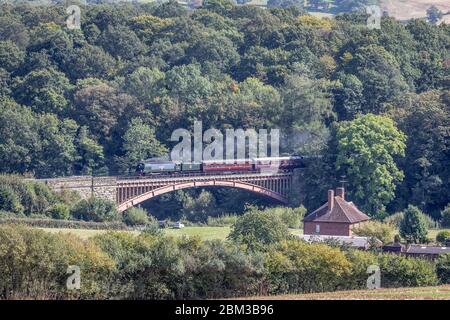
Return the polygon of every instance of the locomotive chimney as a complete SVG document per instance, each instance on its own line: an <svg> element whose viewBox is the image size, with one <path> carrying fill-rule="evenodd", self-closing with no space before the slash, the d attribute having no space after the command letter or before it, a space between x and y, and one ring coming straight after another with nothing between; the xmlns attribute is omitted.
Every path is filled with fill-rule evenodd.
<svg viewBox="0 0 450 320"><path fill-rule="evenodd" d="M331 211L333 209L334 203L334 190L329 190L328 193L328 211Z"/></svg>
<svg viewBox="0 0 450 320"><path fill-rule="evenodd" d="M345 199L345 191L343 187L338 187L340 188L336 188L336 196L338 196L342 198L344 201Z"/></svg>

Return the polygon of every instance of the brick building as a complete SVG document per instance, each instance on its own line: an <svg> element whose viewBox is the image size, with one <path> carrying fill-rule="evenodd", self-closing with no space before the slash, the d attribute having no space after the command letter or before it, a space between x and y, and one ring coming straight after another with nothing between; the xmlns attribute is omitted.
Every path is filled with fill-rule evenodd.
<svg viewBox="0 0 450 320"><path fill-rule="evenodd" d="M362 223L370 219L367 215L363 213L351 202L347 202L345 199L345 192L344 188L336 188L336 195L333 190L328 190L328 201L319 208L304 218L304 235L322 235L345 236L353 236L353 228L357 227Z"/></svg>

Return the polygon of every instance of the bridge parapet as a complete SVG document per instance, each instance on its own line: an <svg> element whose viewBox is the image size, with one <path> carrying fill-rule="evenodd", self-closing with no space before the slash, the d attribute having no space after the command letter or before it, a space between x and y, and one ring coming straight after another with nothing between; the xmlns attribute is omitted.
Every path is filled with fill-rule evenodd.
<svg viewBox="0 0 450 320"><path fill-rule="evenodd" d="M38 179L38 181L43 182L55 191L70 190L78 192L82 198L86 199L92 196L107 199L112 201L116 201L117 183L117 178L112 176L103 177L81 176L72 176L70 177L43 179Z"/></svg>

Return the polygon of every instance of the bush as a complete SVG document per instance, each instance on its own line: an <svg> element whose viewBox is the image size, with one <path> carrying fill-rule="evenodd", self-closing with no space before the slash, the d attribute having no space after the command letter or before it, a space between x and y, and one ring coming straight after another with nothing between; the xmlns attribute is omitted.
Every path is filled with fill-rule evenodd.
<svg viewBox="0 0 450 320"><path fill-rule="evenodd" d="M27 215L36 214L44 214L48 212L54 204L58 203L58 195L46 185L42 183L24 179L23 177L15 175L0 175L0 185L11 190L14 195L14 197L19 204L21 210L15 210L9 209L9 211L24 213Z"/></svg>
<svg viewBox="0 0 450 320"><path fill-rule="evenodd" d="M337 248L333 248L323 244L309 244L300 240L287 240L279 243L267 251L264 262L268 285L268 294L283 293L296 293L326 291L331 291L341 289L343 284L347 278L351 276L351 264L347 259L342 251Z"/></svg>
<svg viewBox="0 0 450 320"><path fill-rule="evenodd" d="M237 222L237 215L231 215L225 214L227 215L223 215L216 217L208 217L207 224L208 226L217 227L230 226Z"/></svg>
<svg viewBox="0 0 450 320"><path fill-rule="evenodd" d="M428 232L427 223L425 216L417 207L410 205L405 211L404 216L400 224L400 235L408 242L418 243L422 243L427 241L427 236Z"/></svg>
<svg viewBox="0 0 450 320"><path fill-rule="evenodd" d="M88 221L100 222L109 221L115 221L120 219L119 215L116 209L114 202L104 199L92 197L88 199L84 199L80 201L73 207L71 211L71 215L76 219Z"/></svg>
<svg viewBox="0 0 450 320"><path fill-rule="evenodd" d="M367 271L369 266L374 265L378 265L378 257L373 252L357 250L353 249L345 250L345 255L352 265L352 269L351 272L345 280L344 283L345 289L351 290L352 289L367 289L367 283L368 275Z"/></svg>
<svg viewBox="0 0 450 320"><path fill-rule="evenodd" d="M450 227L450 205L449 203L441 213L441 225L444 227Z"/></svg>
<svg viewBox="0 0 450 320"><path fill-rule="evenodd" d="M402 220L403 220L404 214L403 212L398 212L394 214L386 217L383 221L384 222L396 228L399 228Z"/></svg>
<svg viewBox="0 0 450 320"><path fill-rule="evenodd" d="M403 220L404 214L403 212L398 212L384 219L384 222L389 224L395 227L396 228L400 228L401 221ZM430 216L421 212L421 214L425 220L426 224L429 229L436 229L440 227L439 223L436 221Z"/></svg>
<svg viewBox="0 0 450 320"><path fill-rule="evenodd" d="M62 220L52 219L47 216L37 215L32 215L28 217L18 217L14 214L1 211L0 214L0 224L14 224L25 225L34 227L49 228L83 229L104 230L122 230L127 229L126 225L119 221L111 222L96 222L88 221L66 220Z"/></svg>
<svg viewBox="0 0 450 320"><path fill-rule="evenodd" d="M450 231L446 230L442 230L444 231L440 231L436 236L436 241L439 243L445 244L450 242Z"/></svg>
<svg viewBox="0 0 450 320"><path fill-rule="evenodd" d="M141 226L149 224L149 220L146 209L132 207L124 212L123 217L122 219L124 223L130 226Z"/></svg>
<svg viewBox="0 0 450 320"><path fill-rule="evenodd" d="M295 208L283 207L270 208L265 210L267 212L274 215L279 215L282 221L290 228L300 228L302 225L302 220L306 213L306 209L304 206L300 206Z"/></svg>
<svg viewBox="0 0 450 320"><path fill-rule="evenodd" d="M445 254L447 255L441 255L437 261L436 266L436 272L439 279L440 283L445 284L446 284L450 283L450 254Z"/></svg>
<svg viewBox="0 0 450 320"><path fill-rule="evenodd" d="M25 298L29 299L36 298L56 299L79 298L104 298L108 296L107 287L108 276L114 267L114 263L92 242L84 242L78 237L68 234L52 234L41 230L15 225L0 225L0 232L0 285L0 299ZM67 274L67 268L71 265L78 265L82 272L82 282L81 289L74 292L68 292L66 288Z"/></svg>
<svg viewBox="0 0 450 320"><path fill-rule="evenodd" d="M245 245L250 250L262 250L266 248L266 246L282 240L288 237L289 232L287 227L278 215L273 214L267 211L259 211L253 207L243 215L239 217L233 226L228 238L236 243Z"/></svg>
<svg viewBox="0 0 450 320"><path fill-rule="evenodd" d="M393 242L394 236L396 232L395 228L387 223L383 223L378 221L368 221L363 223L352 231L359 236L372 237L376 238L385 244Z"/></svg>
<svg viewBox="0 0 450 320"><path fill-rule="evenodd" d="M435 286L438 282L435 270L435 266L433 262L424 259L407 257L389 253L380 255L378 261L381 271L381 285L383 288L392 287L407 287L430 286Z"/></svg>
<svg viewBox="0 0 450 320"><path fill-rule="evenodd" d="M70 211L67 205L66 205L62 203L59 203L55 205L48 211L53 219L67 220L70 216Z"/></svg>
<svg viewBox="0 0 450 320"><path fill-rule="evenodd" d="M23 212L23 207L21 203L20 202L19 198L11 186L3 184L0 184L0 210L8 211L16 213L20 213Z"/></svg>

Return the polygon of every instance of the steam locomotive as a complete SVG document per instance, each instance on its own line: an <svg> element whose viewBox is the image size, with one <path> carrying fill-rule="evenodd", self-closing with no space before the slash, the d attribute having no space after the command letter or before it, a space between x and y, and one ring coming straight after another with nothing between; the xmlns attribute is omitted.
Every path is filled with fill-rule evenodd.
<svg viewBox="0 0 450 320"><path fill-rule="evenodd" d="M187 163L174 161L149 159L149 160L139 163L136 167L136 174L140 176L153 175L161 175L165 174L169 175L181 173L212 173L223 174L252 172L279 171L292 170L292 169L304 167L304 157L300 156L287 156L283 157L271 157L263 158L241 159L224 160L220 161L211 160L207 160L200 162L191 162Z"/></svg>

